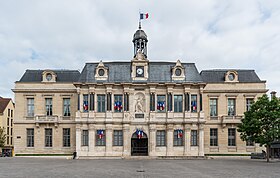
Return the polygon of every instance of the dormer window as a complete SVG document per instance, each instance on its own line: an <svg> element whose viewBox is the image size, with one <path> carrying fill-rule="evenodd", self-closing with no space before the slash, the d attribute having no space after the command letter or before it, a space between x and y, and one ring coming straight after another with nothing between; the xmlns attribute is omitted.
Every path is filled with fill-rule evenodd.
<svg viewBox="0 0 280 178"><path fill-rule="evenodd" d="M106 67L105 66L101 60L96 68L96 71L95 76L96 80L107 80L108 78L108 68Z"/></svg>
<svg viewBox="0 0 280 178"><path fill-rule="evenodd" d="M53 71L47 70L43 72L42 75L42 82L56 82L56 75Z"/></svg>
<svg viewBox="0 0 280 178"><path fill-rule="evenodd" d="M235 71L228 71L225 75L225 82L238 82L238 73Z"/></svg>
<svg viewBox="0 0 280 178"><path fill-rule="evenodd" d="M185 69L181 63L180 60L177 60L176 64L173 68L172 66L172 80L185 80Z"/></svg>

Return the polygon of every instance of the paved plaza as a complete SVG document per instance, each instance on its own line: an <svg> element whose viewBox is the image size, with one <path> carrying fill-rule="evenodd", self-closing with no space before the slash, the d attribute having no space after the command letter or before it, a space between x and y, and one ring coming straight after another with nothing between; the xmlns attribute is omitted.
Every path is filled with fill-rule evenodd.
<svg viewBox="0 0 280 178"><path fill-rule="evenodd" d="M183 177L243 177L280 177L280 161L275 160L270 163L266 163L265 160L235 159L221 159L195 160L75 160L59 158L0 158L0 177L7 177L11 178L20 177L81 177L97 177L107 178L111 177L118 178L131 178L142 177L153 178L164 177L169 178L174 177L178 178Z"/></svg>

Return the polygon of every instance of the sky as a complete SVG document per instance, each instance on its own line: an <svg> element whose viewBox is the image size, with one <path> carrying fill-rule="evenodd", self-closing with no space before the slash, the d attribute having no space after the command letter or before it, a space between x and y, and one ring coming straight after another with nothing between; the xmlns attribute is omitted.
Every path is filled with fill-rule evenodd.
<svg viewBox="0 0 280 178"><path fill-rule="evenodd" d="M131 61L133 57L133 47L132 38L134 33L138 28L139 12L149 13L149 18L142 21L142 28L148 36L148 60L153 61L166 61L175 62L179 59L183 62L195 63L199 71L209 69L254 69L261 80L265 80L269 91L278 91L279 96L280 89L280 0L205 0L201 1L193 0L58 0L41 1L37 0L0 0L0 96L14 98L12 90L15 86L14 82L20 80L26 69L61 69L82 70L86 62L113 61Z"/></svg>

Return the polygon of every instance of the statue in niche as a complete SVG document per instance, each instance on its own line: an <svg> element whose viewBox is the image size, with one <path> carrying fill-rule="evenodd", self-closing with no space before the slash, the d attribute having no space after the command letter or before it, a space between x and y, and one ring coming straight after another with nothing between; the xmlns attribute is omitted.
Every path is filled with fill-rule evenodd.
<svg viewBox="0 0 280 178"><path fill-rule="evenodd" d="M144 112L143 107L143 98L141 96L138 96L137 100L136 98L135 111L136 112Z"/></svg>

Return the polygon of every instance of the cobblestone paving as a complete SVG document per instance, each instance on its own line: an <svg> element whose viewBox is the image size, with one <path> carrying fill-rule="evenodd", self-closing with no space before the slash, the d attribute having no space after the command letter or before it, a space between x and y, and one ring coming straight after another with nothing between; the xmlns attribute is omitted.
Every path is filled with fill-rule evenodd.
<svg viewBox="0 0 280 178"><path fill-rule="evenodd" d="M85 177L108 178L112 177L117 178L134 178L139 177L156 178L161 177L170 178L177 177L175 178L188 177L231 177L229 178L238 177L276 177L280 177L280 160L275 160L267 164L264 160L234 159L221 159L199 160L75 160L59 158L18 158L0 158L0 177L7 177L11 178L20 177L78 177L80 178Z"/></svg>

